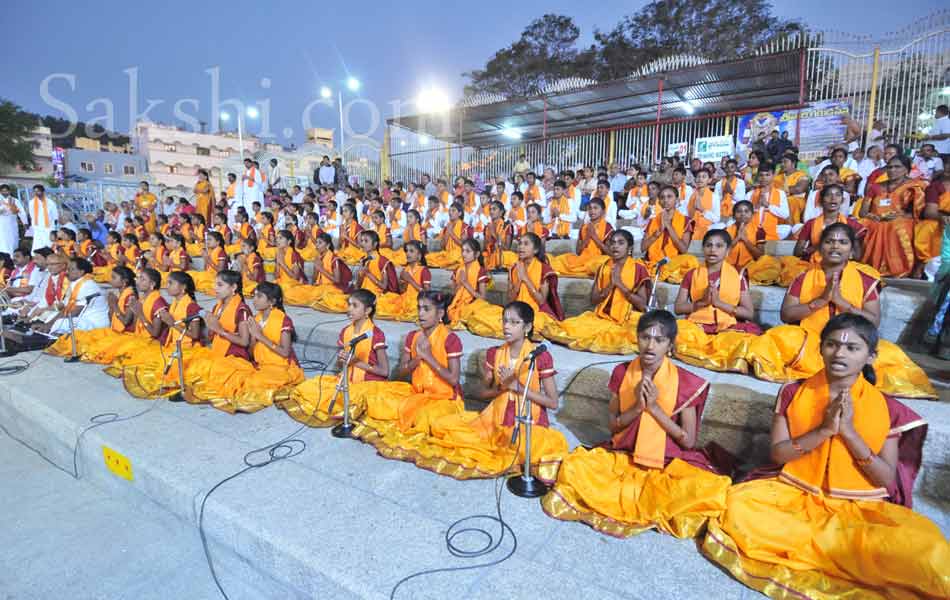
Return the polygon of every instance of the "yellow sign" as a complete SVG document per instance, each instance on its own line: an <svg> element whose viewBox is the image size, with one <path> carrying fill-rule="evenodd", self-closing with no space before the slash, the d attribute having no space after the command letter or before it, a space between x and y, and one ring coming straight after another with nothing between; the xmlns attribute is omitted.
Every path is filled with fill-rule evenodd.
<svg viewBox="0 0 950 600"><path fill-rule="evenodd" d="M133 480L133 473L131 463L129 459L123 455L103 445L103 454L105 464L110 472L117 476L125 479L131 481Z"/></svg>

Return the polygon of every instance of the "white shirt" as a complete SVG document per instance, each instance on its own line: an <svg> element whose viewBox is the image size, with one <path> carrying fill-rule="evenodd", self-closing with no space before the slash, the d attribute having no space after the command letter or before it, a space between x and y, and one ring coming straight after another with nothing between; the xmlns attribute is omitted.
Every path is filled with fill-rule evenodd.
<svg viewBox="0 0 950 600"><path fill-rule="evenodd" d="M321 184L326 185L333 185L335 182L335 170L332 165L324 165L319 168L318 176Z"/></svg>
<svg viewBox="0 0 950 600"><path fill-rule="evenodd" d="M281 172L279 164L270 168L268 177L270 185L275 188L281 187L282 184L281 179Z"/></svg>
<svg viewBox="0 0 950 600"><path fill-rule="evenodd" d="M36 203L36 209L34 212L34 202L32 198L28 201L28 208L33 228L50 229L55 229L59 218L57 202L47 196L46 201L46 213L49 219L49 223L47 226L44 217L43 204L41 201Z"/></svg>
<svg viewBox="0 0 950 600"><path fill-rule="evenodd" d="M620 193L624 191L624 188L629 178L626 174L619 173L610 178L610 191L616 193Z"/></svg>
<svg viewBox="0 0 950 600"><path fill-rule="evenodd" d="M937 156L929 158L925 158L919 155L914 160L914 164L921 172L926 179L932 179L934 172L943 170L943 163L940 157Z"/></svg>
<svg viewBox="0 0 950 600"><path fill-rule="evenodd" d="M304 201L305 197L305 193L302 191L295 194L292 197L292 203L297 204L302 204Z"/></svg>
<svg viewBox="0 0 950 600"><path fill-rule="evenodd" d="M802 218L802 223L819 216L823 213L822 207L818 201L818 197L819 192L812 190L808 195ZM841 204L839 208L839 213L847 216L851 215L852 208L850 195L847 191L843 191L843 195Z"/></svg>
<svg viewBox="0 0 950 600"><path fill-rule="evenodd" d="M720 200L713 191L711 201L711 207L708 211L703 211L703 215L710 223L715 224L719 223L721 218L720 214L721 204ZM678 208L679 212L685 216L689 216L689 206L693 199L697 190L693 190L685 200L680 201Z"/></svg>
<svg viewBox="0 0 950 600"><path fill-rule="evenodd" d="M100 286L94 281L90 279L85 281L79 280L70 283L66 293L66 299L71 297L73 286L80 281L82 282L76 297L76 306L83 306L81 313L73 319L73 325L76 330L88 330L108 327L110 322L108 304L102 294ZM69 329L69 320L65 318L60 318L51 325L50 333L67 333Z"/></svg>
<svg viewBox="0 0 950 600"><path fill-rule="evenodd" d="M24 225L28 225L28 218L27 213L21 201L16 197L11 195L9 196L0 196L0 217L9 217L18 218ZM17 211L15 214L13 210Z"/></svg>
<svg viewBox="0 0 950 600"><path fill-rule="evenodd" d="M737 174L733 185L734 191L732 195L733 205L738 202L746 199L746 189L744 179ZM716 183L713 191L714 199L714 204L721 205L723 194L722 188L725 181L725 177Z"/></svg>
<svg viewBox="0 0 950 600"><path fill-rule="evenodd" d="M933 135L950 134L950 116L944 116L936 119L929 133ZM932 142L939 154L950 154L950 138L939 140L933 140Z"/></svg>

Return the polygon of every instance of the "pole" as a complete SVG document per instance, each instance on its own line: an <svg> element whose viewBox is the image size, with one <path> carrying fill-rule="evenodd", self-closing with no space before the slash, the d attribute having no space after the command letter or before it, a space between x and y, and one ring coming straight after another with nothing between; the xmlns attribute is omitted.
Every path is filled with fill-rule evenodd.
<svg viewBox="0 0 950 600"><path fill-rule="evenodd" d="M608 165L613 164L615 160L616 131L612 130L610 133L609 140Z"/></svg>
<svg viewBox="0 0 950 600"><path fill-rule="evenodd" d="M658 159L659 136L663 89L663 79L660 79L658 83L657 115L654 134L653 147L653 160L655 163Z"/></svg>
<svg viewBox="0 0 950 600"><path fill-rule="evenodd" d="M389 124L387 124L384 130L384 136L380 156L380 164L381 174L380 179L384 181L390 178L391 168L389 154L390 156L391 133Z"/></svg>
<svg viewBox="0 0 950 600"><path fill-rule="evenodd" d="M244 190L246 186L244 179L245 169L244 164L244 152L242 127L243 117L243 106L242 109L238 114L237 119L238 132L239 150L240 157L239 160L242 177L239 181L241 186L240 199L240 206L245 206Z"/></svg>
<svg viewBox="0 0 950 600"><path fill-rule="evenodd" d="M512 434L512 442L515 446L515 452L517 452L518 444L518 433L519 425L524 425L525 441L523 472L520 476L516 475L509 478L506 485L511 492L519 497L535 498L544 495L548 490L548 485L531 475L531 434L533 421L532 416L531 402L527 396L536 367L536 356L531 356L520 407L516 405L516 424Z"/></svg>
<svg viewBox="0 0 950 600"><path fill-rule="evenodd" d="M338 102L340 122L340 153L341 163L345 167L346 163L345 161L344 138L344 119L342 95L342 90L338 90Z"/></svg>
<svg viewBox="0 0 950 600"><path fill-rule="evenodd" d="M866 140L869 140L872 132L875 114L877 99L877 92L880 72L880 47L875 47L873 55L873 64L871 85L868 112L866 132Z"/></svg>

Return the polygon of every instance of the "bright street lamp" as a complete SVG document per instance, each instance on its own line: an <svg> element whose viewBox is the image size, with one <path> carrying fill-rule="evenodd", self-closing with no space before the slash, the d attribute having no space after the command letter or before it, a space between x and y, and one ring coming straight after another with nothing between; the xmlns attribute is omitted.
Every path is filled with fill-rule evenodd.
<svg viewBox="0 0 950 600"><path fill-rule="evenodd" d="M416 102L418 109L424 113L444 112L450 109L450 102L446 93L438 88L428 88L423 90L417 95Z"/></svg>
<svg viewBox="0 0 950 600"><path fill-rule="evenodd" d="M249 106L242 112L237 112L237 125L240 157L243 165L244 156L243 135L243 123L245 114L249 118L254 119L258 118L259 112L256 106ZM219 119L224 122L230 121L231 115L226 112L220 112ZM242 201L243 199L243 184L242 186Z"/></svg>
<svg viewBox="0 0 950 600"><path fill-rule="evenodd" d="M349 77L346 83L349 90L355 92L359 90L361 84L359 80L353 77Z"/></svg>
<svg viewBox="0 0 950 600"><path fill-rule="evenodd" d="M321 97L325 99L329 99L332 95L332 91L329 87L323 86L320 89L320 93Z"/></svg>

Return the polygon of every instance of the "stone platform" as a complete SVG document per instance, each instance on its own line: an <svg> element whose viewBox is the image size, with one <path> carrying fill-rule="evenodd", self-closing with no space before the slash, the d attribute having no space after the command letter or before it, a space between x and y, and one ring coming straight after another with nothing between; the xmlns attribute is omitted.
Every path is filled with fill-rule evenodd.
<svg viewBox="0 0 950 600"><path fill-rule="evenodd" d="M332 438L328 431L305 428L294 435L308 446L304 453L225 483L206 504L205 525L224 587L232 598L385 598L397 580L417 570L466 564L448 555L442 536L453 520L475 513L491 514L495 507L491 481L458 482L399 462L383 460L366 444ZM56 463L70 468L76 436L93 415L110 411L126 417L154 405L155 409L137 418L96 428L86 434L77 457L81 476L115 496L152 510L165 510L194 525L201 497L219 480L244 467L243 454L297 432L297 424L275 408L250 415L229 415L212 408L134 400L96 365L66 365L59 359L43 355L25 373L0 379L0 423ZM608 538L581 525L556 521L545 516L536 501L518 499L503 492L502 511L519 538L514 558L492 569L426 576L401 587L396 598L518 598L539 595L549 598L747 598L758 597L699 556L695 543L649 532L627 541ZM747 461L763 460L767 451L770 416L778 386L742 376L686 367L711 381L712 387L703 422L703 442L715 440ZM553 346L557 387L565 393L553 425L565 432L571 444L598 442L606 437L606 381L614 364L626 358L594 355ZM909 401L931 424L918 485L918 508L950 532L948 509L927 502L923 494L946 498L950 493L950 406L937 402ZM290 308L299 336L297 356L326 361L333 356L343 316ZM459 332L464 345L463 382L470 387L485 349L499 342ZM103 466L103 445L130 458L134 475L132 482L114 477ZM392 365L411 325L381 321L377 324L386 332Z"/></svg>

